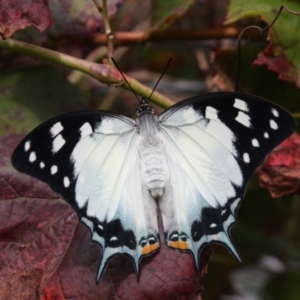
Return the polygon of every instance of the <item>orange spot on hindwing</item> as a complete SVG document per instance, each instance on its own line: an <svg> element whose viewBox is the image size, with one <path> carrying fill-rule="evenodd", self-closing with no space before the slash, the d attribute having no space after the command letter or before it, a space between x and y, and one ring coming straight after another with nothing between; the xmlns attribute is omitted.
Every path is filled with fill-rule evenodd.
<svg viewBox="0 0 300 300"><path fill-rule="evenodd" d="M170 246L168 247L177 248L175 249L185 250L189 249L189 246L187 242L183 241L170 241L168 245Z"/></svg>
<svg viewBox="0 0 300 300"><path fill-rule="evenodd" d="M186 250L190 249L189 243L188 242L189 238L187 234L184 232L179 233L178 231L174 231L170 234L168 244L169 247L181 250Z"/></svg>
<svg viewBox="0 0 300 300"><path fill-rule="evenodd" d="M153 235L149 235L148 238L142 238L139 243L139 244L141 247L141 254L143 255L147 255L155 251L159 248L159 242L157 238Z"/></svg>

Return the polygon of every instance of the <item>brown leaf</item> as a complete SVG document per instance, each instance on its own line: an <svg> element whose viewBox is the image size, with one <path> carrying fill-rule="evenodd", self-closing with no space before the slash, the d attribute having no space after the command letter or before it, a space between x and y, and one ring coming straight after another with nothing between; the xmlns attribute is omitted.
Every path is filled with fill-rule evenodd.
<svg viewBox="0 0 300 300"><path fill-rule="evenodd" d="M18 30L25 28L29 26L34 26L42 31L49 27L51 23L50 13L47 0L0 0L0 33L4 39L9 38L12 34Z"/></svg>
<svg viewBox="0 0 300 300"><path fill-rule="evenodd" d="M139 277L137 279L132 262L126 256L118 256L110 262L98 285L96 283L96 275L101 253L101 249L96 243L92 242L89 230L81 223L77 227L78 219L75 213L66 202L58 198L56 194L45 184L25 175L20 174L11 167L10 160L11 153L21 137L13 134L0 138L0 147L2 155L0 159L0 181L3 188L0 197L0 293L0 299L96 299L121 299L125 300L156 299L200 299L201 285L201 279L206 273L211 248L207 247L201 253L200 277L196 270L193 257L188 253L184 253L168 248L163 240L160 251L142 260Z"/></svg>
<svg viewBox="0 0 300 300"><path fill-rule="evenodd" d="M282 143L272 152L267 157L264 162L257 171L257 174L260 180L260 185L269 189L271 194L274 198L291 195L295 193L299 193L300 189L300 135L295 133L289 138Z"/></svg>

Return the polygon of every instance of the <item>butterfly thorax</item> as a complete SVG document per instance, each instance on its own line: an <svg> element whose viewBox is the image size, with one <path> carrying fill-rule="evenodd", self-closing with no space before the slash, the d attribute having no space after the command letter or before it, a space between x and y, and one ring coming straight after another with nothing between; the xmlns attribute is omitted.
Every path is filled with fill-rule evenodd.
<svg viewBox="0 0 300 300"><path fill-rule="evenodd" d="M139 151L140 169L143 186L146 189L150 191L151 195L155 198L161 197L164 191L164 189L169 178L169 171L167 167L167 164L164 147L159 135L158 125L157 120L157 116L151 113L147 113L142 115L137 118L138 128L138 132L140 137L139 141L139 146L138 153Z"/></svg>

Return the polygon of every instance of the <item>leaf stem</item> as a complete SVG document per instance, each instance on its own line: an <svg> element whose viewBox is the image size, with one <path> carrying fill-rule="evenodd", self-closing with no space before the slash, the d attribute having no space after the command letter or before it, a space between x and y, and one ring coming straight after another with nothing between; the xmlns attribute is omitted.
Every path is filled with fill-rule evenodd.
<svg viewBox="0 0 300 300"><path fill-rule="evenodd" d="M113 84L122 85L125 89L130 90L129 86L123 82L122 78L118 70L113 66L106 64L100 64L84 60L52 50L31 44L12 39L2 40L0 38L0 48L6 49L23 54L29 55L33 57L37 58L77 70L87 74L106 84ZM126 77L130 84L137 94L143 97L148 98L152 91L152 90L139 82L127 76ZM174 104L173 101L157 92L154 92L150 100L163 108L167 108Z"/></svg>

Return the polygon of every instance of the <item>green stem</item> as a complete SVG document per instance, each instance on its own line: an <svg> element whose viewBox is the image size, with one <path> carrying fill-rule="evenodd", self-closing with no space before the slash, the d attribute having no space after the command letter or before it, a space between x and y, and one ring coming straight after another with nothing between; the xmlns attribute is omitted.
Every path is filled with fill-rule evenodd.
<svg viewBox="0 0 300 300"><path fill-rule="evenodd" d="M6 49L54 63L77 70L87 74L106 84L113 84L122 85L123 88L130 90L129 86L123 82L122 78L118 70L113 66L91 62L70 56L70 55L65 54L48 49L42 47L12 39L2 40L0 38L0 48ZM134 91L139 95L143 97L148 98L152 90L135 80L127 76L126 77ZM170 99L156 92L154 92L150 100L163 108L167 108L174 104Z"/></svg>

